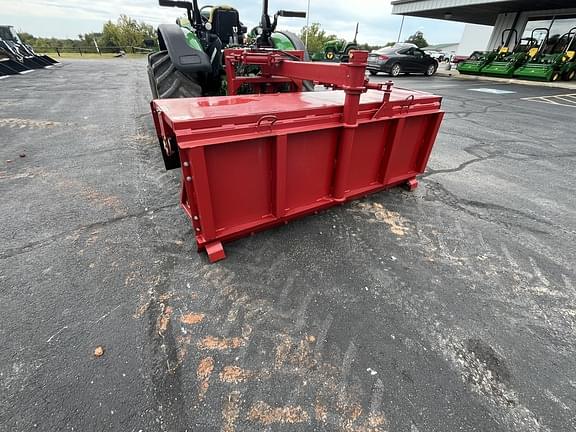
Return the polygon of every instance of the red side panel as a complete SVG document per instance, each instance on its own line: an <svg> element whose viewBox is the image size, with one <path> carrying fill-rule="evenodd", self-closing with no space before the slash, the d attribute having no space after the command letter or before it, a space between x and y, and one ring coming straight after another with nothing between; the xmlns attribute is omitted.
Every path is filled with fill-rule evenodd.
<svg viewBox="0 0 576 432"><path fill-rule="evenodd" d="M381 166L385 149L388 144L388 138L390 127L390 121L380 121L376 122L364 124L356 130L353 149L352 150L352 167L349 174L348 182L349 188L352 193L357 190L365 188L370 185L375 185L379 183L381 175Z"/></svg>
<svg viewBox="0 0 576 432"><path fill-rule="evenodd" d="M292 212L300 207L307 206L319 200L327 198L331 195L331 188L333 169L338 133L338 129L325 129L291 135L288 139L287 161L286 166L288 175L286 181L286 207Z"/></svg>
<svg viewBox="0 0 576 432"><path fill-rule="evenodd" d="M215 227L217 232L227 228L258 221L267 216L271 215L273 210L271 203L273 185L271 180L272 166L272 138L260 138L255 140L233 142L220 145L207 146L205 154L209 187L211 196Z"/></svg>

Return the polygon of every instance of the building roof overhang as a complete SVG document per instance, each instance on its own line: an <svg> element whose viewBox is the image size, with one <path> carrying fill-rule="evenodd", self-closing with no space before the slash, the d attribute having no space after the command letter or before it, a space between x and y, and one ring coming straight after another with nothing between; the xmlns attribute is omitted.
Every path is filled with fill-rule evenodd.
<svg viewBox="0 0 576 432"><path fill-rule="evenodd" d="M395 14L463 22L488 25L494 25L498 15L502 13L524 11L555 10L569 7L576 10L576 2L563 0L394 0L392 13Z"/></svg>

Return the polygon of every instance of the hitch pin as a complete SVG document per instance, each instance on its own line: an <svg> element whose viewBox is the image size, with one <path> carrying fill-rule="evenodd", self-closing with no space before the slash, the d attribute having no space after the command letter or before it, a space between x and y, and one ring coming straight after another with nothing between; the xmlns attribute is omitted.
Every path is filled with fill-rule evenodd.
<svg viewBox="0 0 576 432"><path fill-rule="evenodd" d="M379 118L381 113L385 108L389 102L392 90L393 82L389 80L385 83L386 85L386 89L384 89L384 93L382 103L381 105L371 118L374 119Z"/></svg>

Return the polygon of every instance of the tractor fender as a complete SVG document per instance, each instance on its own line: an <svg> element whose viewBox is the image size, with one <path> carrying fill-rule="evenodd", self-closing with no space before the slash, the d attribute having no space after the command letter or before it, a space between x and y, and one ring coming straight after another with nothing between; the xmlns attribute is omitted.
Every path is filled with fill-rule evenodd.
<svg viewBox="0 0 576 432"><path fill-rule="evenodd" d="M282 34L286 38L287 38L292 45L294 50L304 51L304 61L310 61L310 57L308 52L303 42L297 35L292 32L284 30L275 32ZM279 47L274 47L277 48Z"/></svg>
<svg viewBox="0 0 576 432"><path fill-rule="evenodd" d="M213 69L209 58L206 53L197 49L190 47L182 30L177 24L161 24L158 28L159 45L161 50L167 50L171 60L176 69L186 73L209 72Z"/></svg>

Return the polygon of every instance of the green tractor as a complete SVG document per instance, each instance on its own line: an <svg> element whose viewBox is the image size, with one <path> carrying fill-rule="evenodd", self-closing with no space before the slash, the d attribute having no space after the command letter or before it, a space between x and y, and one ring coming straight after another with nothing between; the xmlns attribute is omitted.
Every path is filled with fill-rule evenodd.
<svg viewBox="0 0 576 432"><path fill-rule="evenodd" d="M176 24L161 24L157 31L160 51L148 55L148 73L153 99L198 97L205 96L218 96L227 94L227 85L223 55L225 48L248 47L259 49L277 49L289 55L291 51L304 51L304 60L309 60L304 44L294 33L276 30L279 17L292 17L305 18L307 13L280 10L271 18L268 13L268 0L264 0L260 24L248 34L247 29L240 20L238 11L230 6L205 6L199 9L197 1L159 0L160 6L183 8L186 12L186 17L177 19ZM180 164L178 152L169 152L161 145L164 162L167 170L178 168ZM260 69L256 66L248 70L236 71L237 75L258 75ZM302 81L303 90L311 91L315 88L312 82Z"/></svg>
<svg viewBox="0 0 576 432"><path fill-rule="evenodd" d="M306 12L279 11L271 18L268 13L268 0L264 0L260 25L249 34L241 21L237 10L229 6L205 6L199 9L197 0L187 1L159 0L160 6L183 8L186 12L186 18L179 18L175 24L161 24L157 31L160 51L150 54L148 58L148 72L151 90L155 99L226 95L225 81L225 71L223 63L223 49L232 47L254 46L258 48L273 48L285 51L296 50L305 52L305 60L308 60L303 42L292 32L276 30L279 17L293 17L306 18ZM305 83L308 90L311 84Z"/></svg>
<svg viewBox="0 0 576 432"><path fill-rule="evenodd" d="M513 77L514 71L533 58L540 52L547 39L548 28L537 28L532 31L531 37L527 38L522 38L515 46L511 53L506 47L502 48L495 59L484 67L481 71L482 75L511 78ZM534 37L537 32L544 32L545 36L540 42Z"/></svg>
<svg viewBox="0 0 576 432"><path fill-rule="evenodd" d="M502 55L508 54L509 51L507 46L513 34L516 46L518 42L518 34L516 29L505 29L502 33L502 41L500 47L492 51L476 52L468 59L458 64L457 69L459 73L467 75L481 75L482 69ZM506 41L505 35L509 35Z"/></svg>
<svg viewBox="0 0 576 432"><path fill-rule="evenodd" d="M353 42L348 42L344 39L336 39L327 41L323 47L323 52L315 54L312 58L312 60L319 61L328 61L347 62L349 58L349 52L358 48L357 40L358 28L359 23L357 23Z"/></svg>
<svg viewBox="0 0 576 432"><path fill-rule="evenodd" d="M576 75L576 60L575 56L576 42L576 26L567 33L561 36L557 35L549 40L546 47L542 50L528 62L519 68L514 73L514 77L523 79L543 81L556 81L561 78L565 80L572 80Z"/></svg>

